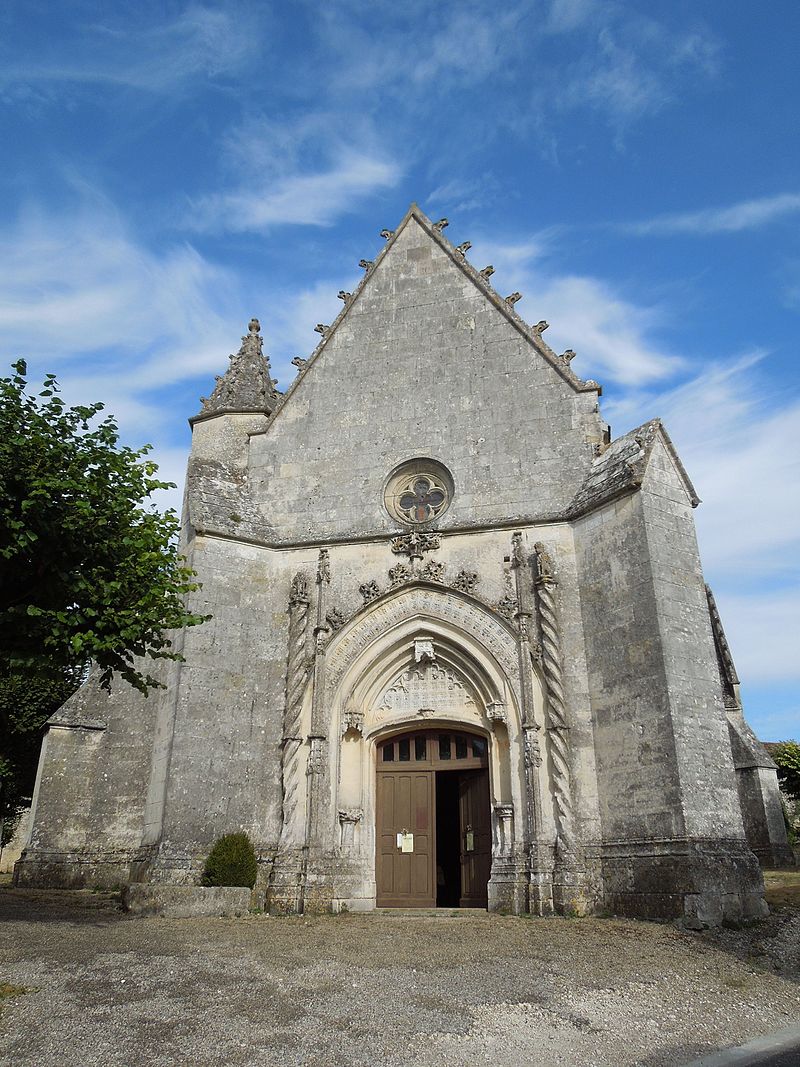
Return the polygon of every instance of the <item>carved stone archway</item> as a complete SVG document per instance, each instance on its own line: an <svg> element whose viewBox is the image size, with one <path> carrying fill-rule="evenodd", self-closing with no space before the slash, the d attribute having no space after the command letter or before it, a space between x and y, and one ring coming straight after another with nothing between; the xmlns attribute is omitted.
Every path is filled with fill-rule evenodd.
<svg viewBox="0 0 800 1067"><path fill-rule="evenodd" d="M528 858L532 838L552 840L555 833L550 806L537 798L549 794L541 761L530 758L543 715L543 689L534 670L531 687L537 707L524 709L517 641L513 626L466 593L418 582L386 594L365 607L331 639L326 652L325 705L329 725L327 817L337 857L336 897L344 907L371 907L375 899L374 865L375 759L377 741L394 732L420 727L464 728L483 733L489 740L493 846L490 907L519 911L528 909Z"/></svg>

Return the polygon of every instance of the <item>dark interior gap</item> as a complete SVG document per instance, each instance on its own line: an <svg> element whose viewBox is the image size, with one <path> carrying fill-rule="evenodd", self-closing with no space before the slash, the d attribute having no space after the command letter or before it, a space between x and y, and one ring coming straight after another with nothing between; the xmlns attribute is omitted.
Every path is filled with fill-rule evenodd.
<svg viewBox="0 0 800 1067"><path fill-rule="evenodd" d="M436 902L438 907L458 907L461 895L459 771L439 771L435 773L436 783L436 875L437 883Z"/></svg>

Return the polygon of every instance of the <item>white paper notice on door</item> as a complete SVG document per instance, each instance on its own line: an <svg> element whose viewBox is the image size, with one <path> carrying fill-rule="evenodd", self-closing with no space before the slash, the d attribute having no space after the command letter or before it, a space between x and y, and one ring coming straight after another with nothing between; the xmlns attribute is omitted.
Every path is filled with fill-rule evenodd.
<svg viewBox="0 0 800 1067"><path fill-rule="evenodd" d="M414 837L413 833L403 833L399 835L401 852L404 853L413 853L414 849Z"/></svg>

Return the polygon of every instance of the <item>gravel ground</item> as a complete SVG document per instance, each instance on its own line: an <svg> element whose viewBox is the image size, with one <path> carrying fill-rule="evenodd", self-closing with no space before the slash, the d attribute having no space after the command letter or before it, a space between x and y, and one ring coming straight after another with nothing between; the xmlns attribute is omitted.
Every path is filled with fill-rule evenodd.
<svg viewBox="0 0 800 1067"><path fill-rule="evenodd" d="M713 1050L800 1022L800 913L786 909L752 929L693 934L668 926L622 920L540 920L473 913L241 919L132 919L119 912L108 895L0 890L0 1064L16 1067L208 1067L401 1065L455 1067L484 1063L499 1067L676 1066Z"/></svg>

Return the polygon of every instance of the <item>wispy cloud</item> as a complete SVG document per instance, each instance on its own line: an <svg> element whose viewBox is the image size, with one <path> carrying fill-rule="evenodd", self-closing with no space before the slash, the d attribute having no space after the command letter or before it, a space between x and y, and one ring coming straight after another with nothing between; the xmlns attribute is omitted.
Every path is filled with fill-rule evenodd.
<svg viewBox="0 0 800 1067"><path fill-rule="evenodd" d="M784 193L745 201L723 208L709 208L697 211L662 215L642 222L627 224L623 228L626 232L638 235L658 235L687 234L702 235L722 233L733 233L760 228L790 215L800 212L800 193Z"/></svg>
<svg viewBox="0 0 800 1067"><path fill-rule="evenodd" d="M653 336L666 313L658 307L636 304L603 279L584 275L560 273L549 254L552 235L546 234L532 241L515 244L479 242L470 254L474 262L492 262L496 271L493 281L497 288L509 292L516 290L528 295L526 300L516 306L522 315L534 322L546 316L552 324L545 338L552 347L571 348L581 357L572 365L582 377L612 380L625 386L634 386L669 377L681 369L682 359L655 343Z"/></svg>
<svg viewBox="0 0 800 1067"><path fill-rule="evenodd" d="M694 376L661 392L630 391L603 409L619 431L660 414L703 501L695 514L705 575L715 591L740 675L753 683L791 678L800 681L800 664L795 653L800 625L800 457L796 441L800 415L800 400L778 396L763 368L766 352L755 350L725 363L710 363Z"/></svg>
<svg viewBox="0 0 800 1067"><path fill-rule="evenodd" d="M271 182L258 175L228 191L212 194L193 202L185 221L190 228L211 232L230 232L265 231L275 226L292 224L329 226L342 215L354 211L365 196L393 187L402 175L400 166L385 156L352 149L342 149L327 168L306 172L301 170Z"/></svg>
<svg viewBox="0 0 800 1067"><path fill-rule="evenodd" d="M37 53L25 55L24 60L4 64L0 72L0 90L8 92L43 85L115 85L154 93L173 92L181 85L199 78L207 80L237 72L254 57L259 43L255 22L246 10L229 5L210 7L192 3L174 18L146 23L127 21L123 24L110 17L103 21L75 27L73 33L65 38L55 35L41 41Z"/></svg>

